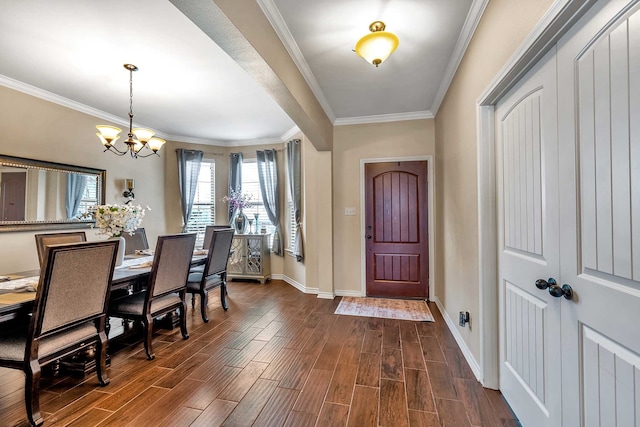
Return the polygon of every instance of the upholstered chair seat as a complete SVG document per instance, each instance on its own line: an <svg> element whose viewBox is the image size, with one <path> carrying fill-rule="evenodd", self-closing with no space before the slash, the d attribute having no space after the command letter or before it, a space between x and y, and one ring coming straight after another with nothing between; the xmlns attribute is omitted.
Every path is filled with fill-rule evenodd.
<svg viewBox="0 0 640 427"><path fill-rule="evenodd" d="M117 300L111 302L110 307L110 312L117 312L121 314L128 314L134 316L141 316L144 314L145 306L145 301L146 295L143 293L137 293L125 298ZM181 303L180 296L176 293L152 299L151 304L151 312L157 312Z"/></svg>
<svg viewBox="0 0 640 427"><path fill-rule="evenodd" d="M96 336L98 332L94 322L88 322L69 329L63 333L50 336L40 340L38 353L40 357L45 357L50 355L62 348L71 346L75 344L79 344ZM24 360L24 356L27 343L27 329L20 330L12 330L7 334L3 334L0 349L0 359L20 361Z"/></svg>

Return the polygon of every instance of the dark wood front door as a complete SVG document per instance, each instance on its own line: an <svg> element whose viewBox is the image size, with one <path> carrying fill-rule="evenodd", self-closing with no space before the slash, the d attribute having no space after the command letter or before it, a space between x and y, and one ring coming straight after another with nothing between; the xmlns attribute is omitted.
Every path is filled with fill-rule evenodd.
<svg viewBox="0 0 640 427"><path fill-rule="evenodd" d="M2 221L25 221L25 200L26 178L26 173L22 172L5 172L0 175L1 186L0 191L0 212Z"/></svg>
<svg viewBox="0 0 640 427"><path fill-rule="evenodd" d="M405 162L371 163L365 165L366 199L366 290L368 296L405 297L413 297L428 298L429 267L428 244L427 161L407 161Z"/></svg>

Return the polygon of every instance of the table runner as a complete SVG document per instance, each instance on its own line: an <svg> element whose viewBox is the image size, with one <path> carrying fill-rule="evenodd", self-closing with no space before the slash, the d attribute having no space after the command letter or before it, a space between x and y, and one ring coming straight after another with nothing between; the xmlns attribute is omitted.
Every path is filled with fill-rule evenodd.
<svg viewBox="0 0 640 427"><path fill-rule="evenodd" d="M35 299L36 293L34 292L23 292L21 293L8 293L0 295L0 304L6 304L8 305L20 303L33 300Z"/></svg>

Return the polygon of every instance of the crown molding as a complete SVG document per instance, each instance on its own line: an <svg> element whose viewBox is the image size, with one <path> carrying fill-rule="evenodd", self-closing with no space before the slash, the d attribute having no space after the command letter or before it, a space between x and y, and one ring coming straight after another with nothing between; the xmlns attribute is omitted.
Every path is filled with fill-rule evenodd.
<svg viewBox="0 0 640 427"><path fill-rule="evenodd" d="M72 100L56 94L0 74L0 85L4 86L9 88L26 94L91 116L128 128L129 124L128 120L123 118ZM164 138L168 138L168 135L140 123L134 122L134 127L142 127L153 130L158 137Z"/></svg>
<svg viewBox="0 0 640 427"><path fill-rule="evenodd" d="M338 126L360 124L378 123L422 119L431 119L435 117L429 109L424 111L420 111L404 113L397 113L377 115L364 116L339 118L334 121L334 126Z"/></svg>
<svg viewBox="0 0 640 427"><path fill-rule="evenodd" d="M466 18L452 54L431 107L434 116L436 115L453 79L463 57L477 27L489 0L473 0L472 4Z"/></svg>
<svg viewBox="0 0 640 427"><path fill-rule="evenodd" d="M0 85L4 86L17 91L66 107L119 125L129 127L129 122L125 119L69 99L48 91L36 87L0 74Z"/></svg>
<svg viewBox="0 0 640 427"><path fill-rule="evenodd" d="M301 51L293 37L281 14L272 0L256 0L287 51L318 101L331 122L335 122L336 118L317 80L312 72Z"/></svg>
<svg viewBox="0 0 640 427"><path fill-rule="evenodd" d="M298 126L294 126L286 132L282 134L280 138L280 142L285 143L292 139L294 136L301 132Z"/></svg>
<svg viewBox="0 0 640 427"><path fill-rule="evenodd" d="M128 128L129 124L128 120L78 102L69 99L53 93L0 74L0 85L73 110ZM242 141L224 141L211 139L169 134L152 128L139 123L134 123L134 127L144 127L153 130L156 136L167 140L206 145L212 145L224 147L228 147L277 144L287 142L291 137L300 132L300 129L296 126L292 127L279 138L271 138Z"/></svg>

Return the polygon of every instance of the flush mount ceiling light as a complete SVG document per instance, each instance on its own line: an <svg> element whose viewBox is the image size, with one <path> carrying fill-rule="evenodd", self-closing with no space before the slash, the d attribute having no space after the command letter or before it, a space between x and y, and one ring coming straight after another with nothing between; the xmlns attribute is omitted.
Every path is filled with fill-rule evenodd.
<svg viewBox="0 0 640 427"><path fill-rule="evenodd" d="M138 70L137 66L130 64L124 64L124 68L128 70L130 74L129 84L130 88L129 111L129 128L128 137L124 142L126 145L124 152L114 146L119 137L121 129L113 126L105 125L99 125L95 127L100 131L96 134L105 148L104 152L108 151L121 156L130 153L132 158L147 157L157 153L166 141L162 139L154 137L154 133L152 130L143 128L132 128L133 116L134 118L132 103L133 91L132 78L133 72ZM139 154L144 148L153 151L145 155Z"/></svg>
<svg viewBox="0 0 640 427"><path fill-rule="evenodd" d="M364 36L358 41L355 48L355 52L369 62L377 67L388 58L393 51L398 47L399 39L395 34L385 31L385 24L381 21L374 21L369 27L371 33Z"/></svg>

